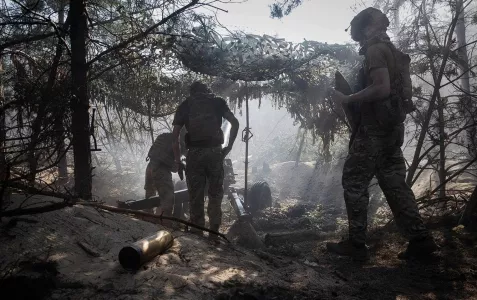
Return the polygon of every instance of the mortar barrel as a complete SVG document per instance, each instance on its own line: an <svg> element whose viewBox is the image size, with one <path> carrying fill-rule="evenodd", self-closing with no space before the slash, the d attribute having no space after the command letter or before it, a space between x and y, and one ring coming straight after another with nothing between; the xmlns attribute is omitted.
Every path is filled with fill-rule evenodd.
<svg viewBox="0 0 477 300"><path fill-rule="evenodd" d="M158 255L163 253L171 247L173 243L173 237L170 232L162 230L153 235L149 236L121 249L118 256L119 261L123 268L132 270L136 270L140 268L143 264L149 261Z"/></svg>

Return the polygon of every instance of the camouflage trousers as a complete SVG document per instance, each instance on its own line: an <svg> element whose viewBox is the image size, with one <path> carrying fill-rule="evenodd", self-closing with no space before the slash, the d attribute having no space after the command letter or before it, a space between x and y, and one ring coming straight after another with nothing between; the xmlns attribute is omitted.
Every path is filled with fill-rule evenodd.
<svg viewBox="0 0 477 300"><path fill-rule="evenodd" d="M218 231L221 221L222 214L221 205L224 193L223 184L224 177L223 158L220 146L212 148L190 148L188 152L186 160L187 166L186 174L189 193L189 197L190 221L195 224L205 226L204 203L204 196L207 180L208 184L208 202L207 212L209 219L210 229Z"/></svg>
<svg viewBox="0 0 477 300"><path fill-rule="evenodd" d="M174 190L171 171L170 172L170 168L159 164L156 164L150 161L147 166L146 170L145 183L144 190L145 188L145 197L148 198L156 195L156 191L157 192L161 200L156 209L156 214L163 214L167 216L171 216L172 214L174 203Z"/></svg>
<svg viewBox="0 0 477 300"><path fill-rule="evenodd" d="M350 241L357 245L365 244L366 240L367 220L367 213L369 201L368 187L372 178L376 177L389 205L398 226L403 234L409 239L422 238L429 234L420 216L413 192L405 182L406 168L401 146L403 142L404 129L402 125L397 127L391 132L384 132L368 127L360 127L351 145L343 170L342 182L349 223L349 235Z"/></svg>

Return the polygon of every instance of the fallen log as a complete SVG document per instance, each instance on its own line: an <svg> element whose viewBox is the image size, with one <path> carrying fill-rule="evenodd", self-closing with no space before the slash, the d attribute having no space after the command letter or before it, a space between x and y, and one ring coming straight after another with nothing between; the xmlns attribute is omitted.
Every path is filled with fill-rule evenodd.
<svg viewBox="0 0 477 300"><path fill-rule="evenodd" d="M266 246L270 245L275 246L283 245L285 243L298 243L308 241L324 240L326 239L335 237L337 233L331 232L326 233L324 232L320 232L316 230L302 230L300 231L294 231L274 233L267 233L264 239Z"/></svg>

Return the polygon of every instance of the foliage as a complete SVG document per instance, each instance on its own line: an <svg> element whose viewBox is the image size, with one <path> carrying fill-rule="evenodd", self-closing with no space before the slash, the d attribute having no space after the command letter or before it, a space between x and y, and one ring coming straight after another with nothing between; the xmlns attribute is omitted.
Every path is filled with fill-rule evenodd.
<svg viewBox="0 0 477 300"><path fill-rule="evenodd" d="M476 113L475 100L475 60L473 56L476 38L473 32L474 27L470 17L475 14L475 6L470 5L471 1L462 1L376 1L376 5L384 11L393 9L393 14L390 18L393 24L400 27L395 29L396 44L404 51L410 54L412 59L411 71L413 75L414 95L417 110L408 120L409 133L412 137L407 146L415 147L414 158L410 163L407 181L412 186L420 177L428 172L437 174L439 178L440 197L444 197L447 191L445 182L456 172L468 167L475 155L475 148L472 144L477 126L475 117ZM475 170L471 167L467 170L472 174ZM463 22L459 29L459 19ZM470 90L464 88L468 83ZM467 33L466 39L462 40Z"/></svg>
<svg viewBox="0 0 477 300"><path fill-rule="evenodd" d="M284 15L288 15L296 8L304 2L303 0L279 0L281 1L274 2L270 7L271 12L271 17L274 18L283 18Z"/></svg>

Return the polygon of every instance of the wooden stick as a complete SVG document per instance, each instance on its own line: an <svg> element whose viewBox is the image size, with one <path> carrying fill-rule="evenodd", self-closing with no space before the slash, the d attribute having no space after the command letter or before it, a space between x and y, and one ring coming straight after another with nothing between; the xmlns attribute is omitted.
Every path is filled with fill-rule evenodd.
<svg viewBox="0 0 477 300"><path fill-rule="evenodd" d="M29 187L21 184L15 184L10 186L28 191L30 193L34 194L50 196L64 199L65 201L44 206L29 208L19 208L6 211L0 212L0 216L4 217L8 217L24 215L28 215L44 213L53 211L77 204L98 208L109 211L119 213L152 218L161 220L168 220L184 224L187 226L191 227L214 234L229 242L225 235L193 223L175 217L151 214L146 212L120 208L106 205L95 202L82 201L75 198L73 196L51 191L44 191L33 187Z"/></svg>
<svg viewBox="0 0 477 300"><path fill-rule="evenodd" d="M93 207L117 213L134 215L135 216L148 217L161 220L168 220L184 224L190 227L193 227L198 229L204 231L217 235L229 242L225 235L220 233L184 220L175 217L169 216L158 215L145 212L127 209L119 208L98 203L94 202L80 201L75 204Z"/></svg>

